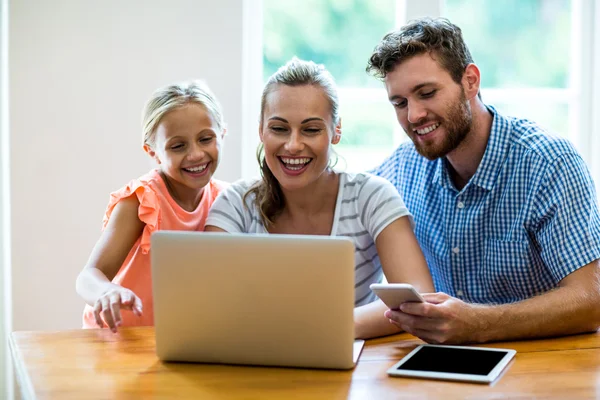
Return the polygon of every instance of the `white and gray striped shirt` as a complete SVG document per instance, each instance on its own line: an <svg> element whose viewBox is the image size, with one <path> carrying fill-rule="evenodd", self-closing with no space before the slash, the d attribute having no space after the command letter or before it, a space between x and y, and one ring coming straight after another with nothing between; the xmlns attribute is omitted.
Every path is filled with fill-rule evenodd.
<svg viewBox="0 0 600 400"><path fill-rule="evenodd" d="M381 282L383 274L375 243L376 237L391 223L402 216L408 216L412 222L412 218L398 192L393 185L386 180L366 173L351 173L339 172L339 187L331 236L344 236L353 240L355 247L355 306L367 304L377 299L368 287L372 283ZM246 197L246 208L243 204L243 196L257 180L241 180L234 183L221 193L213 203L206 221L206 225L212 225L231 233L267 233L260 217L260 212L255 204L253 194Z"/></svg>

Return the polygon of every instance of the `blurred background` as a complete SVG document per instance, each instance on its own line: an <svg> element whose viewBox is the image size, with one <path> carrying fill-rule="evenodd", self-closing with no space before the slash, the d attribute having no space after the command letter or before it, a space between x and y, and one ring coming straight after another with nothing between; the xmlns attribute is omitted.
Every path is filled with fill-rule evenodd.
<svg viewBox="0 0 600 400"><path fill-rule="evenodd" d="M560 0L437 0L433 1L359 0L293 0L289 1L263 0L264 8L264 80L293 55L324 64L332 73L341 89L340 93L344 133L342 144L336 149L345 158L349 169L367 169L377 165L395 146L407 139L395 120L395 115L388 102L381 83L363 72L374 46L384 34L405 23L407 19L422 15L445 16L460 27L474 59L482 74L482 95L485 102L494 105L502 112L531 119L572 140L589 160L593 157L587 146L589 141L590 98L586 93L593 79L591 67L591 29L589 20L594 1Z"/></svg>
<svg viewBox="0 0 600 400"><path fill-rule="evenodd" d="M260 96L265 79L294 55L325 64L339 83L344 136L337 149L342 158L337 168L362 171L378 164L406 139L398 124L381 82L365 74L366 61L383 34L418 16L445 16L462 28L465 38L482 73L483 101L496 106L503 112L532 119L572 141L584 156L596 181L600 179L600 23L600 6L593 0L177 0L140 0L91 2L76 0L0 0L0 339L3 344L11 331L79 329L84 302L75 293L75 279L100 234L101 221L110 193L153 167L141 148L140 115L144 102L156 87L191 78L205 78L223 105L228 127L223 159L216 177L229 181L258 174L255 157ZM0 346L0 398L11 397L10 354L5 346Z"/></svg>

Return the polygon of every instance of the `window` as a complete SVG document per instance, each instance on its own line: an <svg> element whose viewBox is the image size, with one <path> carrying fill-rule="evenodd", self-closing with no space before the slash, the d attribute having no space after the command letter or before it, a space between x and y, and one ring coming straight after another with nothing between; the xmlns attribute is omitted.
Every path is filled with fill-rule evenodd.
<svg viewBox="0 0 600 400"><path fill-rule="evenodd" d="M593 133L600 128L600 120L594 111L594 105L600 101L600 86L592 71L600 67L600 31L594 22L600 17L600 8L597 3L584 0L504 0L500 2L489 0L439 0L441 14L460 26L475 61L482 71L482 95L485 102L494 105L503 113L533 120L557 134L569 139L579 151L589 166L597 186L600 181L600 163L594 154L600 152L600 142Z"/></svg>
<svg viewBox="0 0 600 400"><path fill-rule="evenodd" d="M572 33L571 0L506 0L501 2L485 0L446 0L443 14L460 27L474 59L482 72L482 95L485 102L494 105L501 111L507 114L531 119L561 135L577 141L576 132L568 129L572 124L570 113L576 111L575 92L570 76L572 48L571 43Z"/></svg>
<svg viewBox="0 0 600 400"><path fill-rule="evenodd" d="M365 73L365 67L372 50L385 33L413 18L426 15L447 17L461 28L475 62L482 70L482 94L484 102L496 106L501 112L530 119L571 140L589 164L598 183L600 176L600 162L594 161L593 154L600 152L600 141L591 133L600 128L600 119L593 110L593 105L600 102L600 82L593 79L594 62L600 63L600 29L595 27L594 20L600 16L600 7L593 2L578 0L424 0L417 1L401 0L293 0L287 1L263 0L263 80L294 55L324 64L336 79L339 89L343 132L343 139L336 149L342 157L340 168L352 170L365 170L378 164L401 142L407 139L396 120L381 82Z"/></svg>
<svg viewBox="0 0 600 400"><path fill-rule="evenodd" d="M397 146L400 135L393 108L389 104L382 83L365 72L368 59L374 47L385 33L393 29L396 24L396 0L340 0L332 1L310 0L292 0L288 1L264 0L263 73L264 81L282 65L294 56L323 64L332 74L338 84L343 133L341 142L335 148L340 157L338 168L349 170L363 170L375 166Z"/></svg>

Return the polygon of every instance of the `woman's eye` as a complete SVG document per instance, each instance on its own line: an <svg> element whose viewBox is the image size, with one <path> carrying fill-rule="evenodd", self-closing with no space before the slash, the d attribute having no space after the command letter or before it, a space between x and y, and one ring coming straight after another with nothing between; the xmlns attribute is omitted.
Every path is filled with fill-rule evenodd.
<svg viewBox="0 0 600 400"><path fill-rule="evenodd" d="M305 129L305 133L306 132L310 134L317 134L322 131L321 130L320 128L309 128Z"/></svg>
<svg viewBox="0 0 600 400"><path fill-rule="evenodd" d="M169 148L172 150L178 150L183 148L185 146L182 144L175 144L177 145L173 145Z"/></svg>
<svg viewBox="0 0 600 400"><path fill-rule="evenodd" d="M273 126L270 128L273 132L278 133L282 133L286 132L286 128L277 126Z"/></svg>

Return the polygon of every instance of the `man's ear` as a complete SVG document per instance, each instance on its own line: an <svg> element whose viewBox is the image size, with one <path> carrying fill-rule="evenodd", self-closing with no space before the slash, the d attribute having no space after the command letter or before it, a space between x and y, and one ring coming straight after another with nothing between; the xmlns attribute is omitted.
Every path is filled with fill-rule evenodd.
<svg viewBox="0 0 600 400"><path fill-rule="evenodd" d="M151 157L159 164L161 164L161 162L159 158L156 154L156 153L148 144L144 144L143 148L146 153Z"/></svg>
<svg viewBox="0 0 600 400"><path fill-rule="evenodd" d="M466 68L462 78L462 84L465 94L466 99L470 100L476 96L479 92L481 81L480 70L475 64L471 63Z"/></svg>
<svg viewBox="0 0 600 400"><path fill-rule="evenodd" d="M342 132L341 117L338 123L335 127L334 130L334 134L332 140L332 144L337 144L340 142L342 134Z"/></svg>

